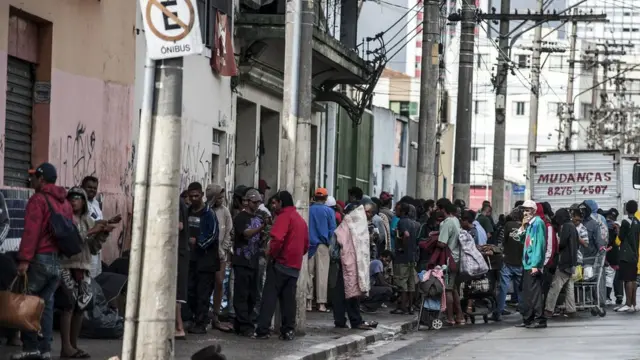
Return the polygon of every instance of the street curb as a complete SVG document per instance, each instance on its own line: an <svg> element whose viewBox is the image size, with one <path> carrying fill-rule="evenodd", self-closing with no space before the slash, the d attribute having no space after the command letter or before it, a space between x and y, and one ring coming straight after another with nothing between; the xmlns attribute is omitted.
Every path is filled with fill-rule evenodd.
<svg viewBox="0 0 640 360"><path fill-rule="evenodd" d="M332 359L344 353L360 350L377 341L392 338L401 333L415 329L417 325L417 318L410 321L398 322L387 325L379 324L375 330L344 336L329 343L318 344L310 347L306 350L275 358L274 360L319 360Z"/></svg>

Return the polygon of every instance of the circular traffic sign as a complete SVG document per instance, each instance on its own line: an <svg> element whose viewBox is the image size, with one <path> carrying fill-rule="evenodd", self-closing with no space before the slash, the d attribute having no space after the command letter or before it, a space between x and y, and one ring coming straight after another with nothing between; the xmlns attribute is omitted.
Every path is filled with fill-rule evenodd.
<svg viewBox="0 0 640 360"><path fill-rule="evenodd" d="M165 41L178 41L184 39L189 34L193 27L195 22L195 11L191 0L180 0L185 2L189 12L189 22L187 24L180 19L164 6L157 0L149 0L146 9L146 21L151 32L159 38ZM158 30L158 28L153 23L151 15L151 10L155 7L176 23L181 29L183 31L176 35L167 35Z"/></svg>

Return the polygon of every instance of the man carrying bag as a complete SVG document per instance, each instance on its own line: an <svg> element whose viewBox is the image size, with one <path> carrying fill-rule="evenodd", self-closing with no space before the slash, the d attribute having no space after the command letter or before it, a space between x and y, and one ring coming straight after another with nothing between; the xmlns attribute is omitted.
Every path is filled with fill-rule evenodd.
<svg viewBox="0 0 640 360"><path fill-rule="evenodd" d="M49 163L43 163L35 169L29 170L31 184L36 192L28 201L25 211L24 229L18 254L18 274L27 277L27 294L35 295L44 300L45 307L41 319L41 337L37 332L29 331L22 331L23 351L11 356L11 360L34 359L51 359L51 347L53 327L53 296L58 285L60 269L60 265L58 256L59 246L65 239L60 238L59 230L60 226L52 227L51 222L52 217L63 218L71 222L73 218L72 208L66 197L66 189L55 185L57 174L55 167Z"/></svg>

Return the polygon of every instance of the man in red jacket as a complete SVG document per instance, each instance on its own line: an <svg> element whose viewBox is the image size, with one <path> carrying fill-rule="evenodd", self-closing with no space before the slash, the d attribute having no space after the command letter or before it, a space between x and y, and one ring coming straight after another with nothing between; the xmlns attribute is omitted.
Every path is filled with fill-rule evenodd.
<svg viewBox="0 0 640 360"><path fill-rule="evenodd" d="M303 257L309 250L309 231L306 223L297 211L291 194L286 191L280 191L274 197L271 204L277 216L270 232L271 239L268 254L270 259L267 269L267 276L263 291L263 298L257 323L256 338L267 339L269 335L271 321L278 299L282 312L282 324L280 328L280 340L293 340L296 320L296 297L297 281L302 264Z"/></svg>
<svg viewBox="0 0 640 360"><path fill-rule="evenodd" d="M51 346L53 326L53 296L58 285L59 275L58 245L51 233L49 227L49 218L51 214L47 199L54 211L69 219L74 218L70 203L66 199L67 191L63 188L55 185L57 174L55 167L49 163L44 163L36 168L29 171L31 183L36 192L28 201L25 211L24 228L20 244L18 256L18 273L28 278L28 293L41 297L45 302L45 307L41 320L41 338L34 332L22 332L23 351L13 355L10 359L51 359Z"/></svg>

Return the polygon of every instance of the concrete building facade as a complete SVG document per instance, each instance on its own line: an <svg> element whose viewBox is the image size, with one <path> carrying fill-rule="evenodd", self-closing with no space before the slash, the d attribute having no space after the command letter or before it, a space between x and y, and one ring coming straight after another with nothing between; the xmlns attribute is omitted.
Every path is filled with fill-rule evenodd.
<svg viewBox="0 0 640 360"><path fill-rule="evenodd" d="M0 3L0 178L3 186L12 188L4 194L17 211L10 211L13 238L20 237L23 213L20 208L31 192L15 190L29 188L27 170L47 160L58 168L58 184L67 187L78 185L85 176L92 175L100 179L100 196L105 216L122 215L124 220L104 247L103 255L107 260L117 257L129 234L132 203L131 185L135 147L131 131L134 117L135 31L137 1L73 1L7 0Z"/></svg>

